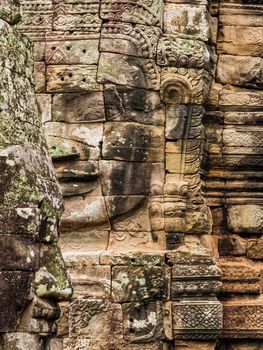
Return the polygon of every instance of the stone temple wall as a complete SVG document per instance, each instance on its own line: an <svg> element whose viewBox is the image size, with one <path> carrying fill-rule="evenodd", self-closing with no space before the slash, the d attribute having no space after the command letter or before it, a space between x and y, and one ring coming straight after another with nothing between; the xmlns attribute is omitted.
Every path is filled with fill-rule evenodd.
<svg viewBox="0 0 263 350"><path fill-rule="evenodd" d="M263 224L261 140L263 94L260 90L262 83L263 25L262 21L263 5L258 1L224 0L218 1L188 0L21 0L22 21L18 26L19 30L34 41L36 90L39 109L44 126L49 149L64 198L65 210L61 221L60 244L74 288L72 301L60 303L64 313L58 324L58 331L50 343L52 350L263 350L263 325L262 270L263 253L261 231Z"/></svg>
<svg viewBox="0 0 263 350"><path fill-rule="evenodd" d="M263 1L220 1L219 8L215 6L212 12L212 19L214 36L213 43L217 57L217 65L208 103L207 114L204 121L206 129L208 158L206 180L207 192L206 196L207 202L211 209L213 218L213 234L217 237L218 257L218 265L222 272L222 280L223 286L220 298L223 304L224 310L223 331L221 337L226 339L226 348L222 345L221 349L247 350L261 349L263 345L262 261L263 257L262 240L263 217L262 176L262 140L263 96L262 92L263 76ZM255 339L247 342L246 338Z"/></svg>

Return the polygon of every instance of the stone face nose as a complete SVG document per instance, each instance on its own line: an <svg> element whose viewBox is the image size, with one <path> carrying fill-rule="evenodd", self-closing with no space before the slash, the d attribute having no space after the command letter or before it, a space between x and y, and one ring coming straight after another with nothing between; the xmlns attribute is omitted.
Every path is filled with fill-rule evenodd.
<svg viewBox="0 0 263 350"><path fill-rule="evenodd" d="M41 247L40 252L40 269L36 272L34 284L34 287L36 295L41 298L50 299L56 301L69 300L73 292L73 291L69 277L66 271L66 266L59 248L55 243L50 245L46 244Z"/></svg>

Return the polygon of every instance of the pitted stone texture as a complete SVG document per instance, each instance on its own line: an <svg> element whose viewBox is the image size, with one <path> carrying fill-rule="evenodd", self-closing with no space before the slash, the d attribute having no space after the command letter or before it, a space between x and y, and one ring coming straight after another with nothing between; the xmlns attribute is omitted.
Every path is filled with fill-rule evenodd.
<svg viewBox="0 0 263 350"><path fill-rule="evenodd" d="M208 41L210 36L209 27L207 7L201 5L199 6L195 6L184 4L166 3L164 13L164 32L168 34L175 34L183 38L196 39L204 41Z"/></svg>

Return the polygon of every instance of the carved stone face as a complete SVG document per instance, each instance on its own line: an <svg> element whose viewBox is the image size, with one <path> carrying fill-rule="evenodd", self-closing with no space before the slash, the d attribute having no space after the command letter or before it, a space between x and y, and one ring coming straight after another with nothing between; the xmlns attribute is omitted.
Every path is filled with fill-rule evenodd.
<svg viewBox="0 0 263 350"><path fill-rule="evenodd" d="M32 48L28 41L20 36L7 22L0 19L0 46L2 52L7 52L6 56L1 56L0 85L0 247L1 251L0 262L0 298L1 302L0 315L0 346L10 349L39 349L37 337L40 332L42 336L55 331L54 320L58 318L60 313L56 303L60 300L68 299L72 293L71 285L66 273L65 265L57 243L58 239L58 226L63 207L61 194L46 147L41 128L35 98L33 81ZM20 332L24 337L24 343L19 347L18 340ZM31 342L31 334L36 343Z"/></svg>

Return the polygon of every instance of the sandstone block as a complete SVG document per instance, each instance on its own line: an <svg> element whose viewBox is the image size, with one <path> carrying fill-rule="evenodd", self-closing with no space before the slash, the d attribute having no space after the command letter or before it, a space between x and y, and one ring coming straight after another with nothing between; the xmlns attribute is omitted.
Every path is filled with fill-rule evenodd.
<svg viewBox="0 0 263 350"><path fill-rule="evenodd" d="M233 205L228 207L227 213L228 227L232 232L237 233L262 233L263 217L263 208L259 205L252 205L246 204L248 205Z"/></svg>
<svg viewBox="0 0 263 350"><path fill-rule="evenodd" d="M120 266L127 266L131 265L138 266L161 266L165 264L165 258L164 253L157 253L159 252L154 253L145 251L146 252L132 252L128 254L127 253L115 252L103 252L100 256L100 263L101 265Z"/></svg>
<svg viewBox="0 0 263 350"><path fill-rule="evenodd" d="M260 273L259 269L254 266L247 261L243 258L226 258L218 260L218 267L222 270L222 275L221 279L223 283L222 293L226 293L249 294L260 294Z"/></svg>
<svg viewBox="0 0 263 350"><path fill-rule="evenodd" d="M70 267L69 271L74 291L74 296L78 298L90 298L109 299L111 292L111 271L109 266L84 266L84 258L78 260L82 262L83 268L74 269Z"/></svg>
<svg viewBox="0 0 263 350"><path fill-rule="evenodd" d="M217 81L222 84L228 84L244 86L255 87L259 87L263 85L263 60L259 57L236 56L226 55L219 55L217 70Z"/></svg>
<svg viewBox="0 0 263 350"><path fill-rule="evenodd" d="M219 104L223 110L224 109L230 108L233 110L234 106L236 110L245 109L243 108L250 109L257 109L262 105L263 101L263 95L260 91L256 91L250 92L249 90L247 91L241 91L243 92L237 91L237 92L230 90L221 90L219 93Z"/></svg>
<svg viewBox="0 0 263 350"><path fill-rule="evenodd" d="M169 298L169 282L170 284L169 268L165 269L157 266L152 267L144 266L143 267L139 266L116 266L112 268L112 295L113 301L118 303L136 301L165 300Z"/></svg>
<svg viewBox="0 0 263 350"><path fill-rule="evenodd" d="M153 126L145 126L135 123L122 123L113 122L109 123L106 123L104 127L104 135L102 151L102 155L104 159L112 159L130 161L159 162L163 161L164 155L164 131L163 127Z"/></svg>
<svg viewBox="0 0 263 350"><path fill-rule="evenodd" d="M156 65L154 60L150 59L138 58L136 57L110 53L102 53L100 57L98 68L98 83L113 83L133 87L149 89L158 90L160 86L160 73L159 69Z"/></svg>
<svg viewBox="0 0 263 350"><path fill-rule="evenodd" d="M96 33L100 31L102 21L99 17L99 0L91 1L90 0L86 2L81 2L78 7L75 3L65 1L64 3L57 2L54 6L53 29L59 31L68 31L72 30L77 31L93 33Z"/></svg>
<svg viewBox="0 0 263 350"><path fill-rule="evenodd" d="M37 102L38 108L42 123L50 122L52 118L51 111L51 95L45 94L38 94L37 97Z"/></svg>
<svg viewBox="0 0 263 350"><path fill-rule="evenodd" d="M103 24L101 34L100 47L100 51L105 52L118 53L120 54L134 56L148 58L155 58L156 54L157 43L161 32L160 28L146 26L137 24L138 25L134 25L125 23L108 22L108 23Z"/></svg>
<svg viewBox="0 0 263 350"><path fill-rule="evenodd" d="M76 93L56 94L53 98L52 111L52 115L53 121L59 121L69 123L82 123L104 121L105 117L103 96L102 92L88 92L84 93Z"/></svg>
<svg viewBox="0 0 263 350"><path fill-rule="evenodd" d="M121 305L111 303L108 301L100 299L76 299L70 304L69 319L70 325L69 334L73 337L77 337L85 335L85 337L94 340L108 340L114 333L114 337L121 336L120 332L122 331L122 316Z"/></svg>
<svg viewBox="0 0 263 350"><path fill-rule="evenodd" d="M156 232L150 233L152 232L133 231L131 232L127 231L121 232L123 231L110 231L110 237L108 249L114 252L119 252L119 251L131 253L132 252L145 252L146 250L151 251L157 251L164 250L166 246L165 241L165 235L163 231Z"/></svg>
<svg viewBox="0 0 263 350"><path fill-rule="evenodd" d="M247 338L262 339L262 318L263 306L260 301L255 302L244 301L240 302L227 302L223 304L223 329L222 338Z"/></svg>
<svg viewBox="0 0 263 350"><path fill-rule="evenodd" d="M91 181L97 179L99 175L98 166L97 162L89 161L65 161L62 163L58 162L54 164L54 165L58 179L67 181L70 180L80 180Z"/></svg>
<svg viewBox="0 0 263 350"><path fill-rule="evenodd" d="M174 337L176 339L189 339L190 336L193 339L197 338L200 339L212 339L216 338L221 331L222 327L222 307L220 303L216 301L201 300L197 301L187 301L181 300L183 301L172 302L173 327Z"/></svg>
<svg viewBox="0 0 263 350"><path fill-rule="evenodd" d="M109 226L108 218L103 197L101 196L95 196L79 197L75 196L77 197L68 198L65 204L65 211L62 217L61 226L62 224L62 230L73 231L88 232L92 226L96 226L103 230L108 230Z"/></svg>
<svg viewBox="0 0 263 350"><path fill-rule="evenodd" d="M247 241L239 236L235 234L231 234L227 235L223 235L222 237L219 237L218 247L220 256L229 256L227 255L236 256L241 256L246 254Z"/></svg>
<svg viewBox="0 0 263 350"><path fill-rule="evenodd" d="M102 85L98 84L96 80L97 68L95 65L73 65L75 66L67 65L49 65L47 68L47 72L46 76L47 80L47 92L82 92L91 90L94 91L102 91Z"/></svg>
<svg viewBox="0 0 263 350"><path fill-rule="evenodd" d="M46 84L46 77L45 73L46 71L46 67L45 63L41 62L35 62L34 68L35 78L35 91L39 93L44 92L45 92Z"/></svg>
<svg viewBox="0 0 263 350"><path fill-rule="evenodd" d="M145 195L149 194L150 190L151 178L151 173L152 167L151 163L135 162L129 162L125 163L120 161L101 160L99 163L99 169L101 177L103 192L104 195ZM136 182L130 180L136 178ZM144 175L138 177L138 173L139 174Z"/></svg>
<svg viewBox="0 0 263 350"><path fill-rule="evenodd" d="M211 77L207 71L203 69L191 69L171 67L162 68L161 75L161 97L165 103L170 104L186 104L203 105L207 98L209 90Z"/></svg>
<svg viewBox="0 0 263 350"><path fill-rule="evenodd" d="M166 320L167 331L169 332L168 328L171 328L172 319L171 318L171 313L168 312L164 313L164 304L161 302L151 302L136 308L134 307L132 303L122 304L123 319L124 333L124 339L132 343L143 343L147 342L160 340L165 339L167 334L164 333L164 317L166 317L170 320Z"/></svg>
<svg viewBox="0 0 263 350"><path fill-rule="evenodd" d="M162 25L163 1L159 0L149 3L144 0L137 1L139 2L135 4L130 4L127 2L122 2L118 0L103 0L101 4L100 13L100 17L104 20L114 20L120 22L125 22L141 24L145 24L149 26L156 26L161 27Z"/></svg>
<svg viewBox="0 0 263 350"><path fill-rule="evenodd" d="M161 104L160 97L158 92L132 87L133 88L121 85L105 84L104 95L106 116L108 121L118 121L122 122L127 121L131 121L144 124L163 125L165 118L163 105Z"/></svg>
<svg viewBox="0 0 263 350"><path fill-rule="evenodd" d="M36 32L34 31L43 32L52 31L53 11L53 6L51 0L46 0L45 4L41 4L33 2L29 3L21 8L22 20L19 26L19 30L26 32Z"/></svg>
<svg viewBox="0 0 263 350"><path fill-rule="evenodd" d="M151 227L150 223L148 207L148 197L131 195L133 196L105 196L105 201L108 215L111 221L111 225L113 230L126 232L127 231L137 232L142 231L151 231Z"/></svg>
<svg viewBox="0 0 263 350"><path fill-rule="evenodd" d="M249 239L247 245L247 256L248 258L257 259L263 259L263 239L261 238L257 239Z"/></svg>
<svg viewBox="0 0 263 350"><path fill-rule="evenodd" d="M87 65L92 64L98 64L99 54L98 46L99 44L99 38L97 34L91 34L82 39L81 36L79 40L75 40L69 37L54 37L55 41L47 41L45 49L45 61L49 64L72 64L76 65L83 64Z"/></svg>
<svg viewBox="0 0 263 350"><path fill-rule="evenodd" d="M70 148L70 144L73 140L72 150L77 156L79 152L80 154L79 147L81 150L82 145L89 146L90 152L90 159L99 157L100 151L100 143L102 142L103 128L103 123L97 123L91 124L88 128L82 124L67 124L60 122L50 122L45 124L45 131L48 136L54 138L50 140L49 145L54 147L53 151L54 155L59 158L61 152L61 158L63 158L63 149L59 152L61 150L55 148L55 141L61 141L63 147L63 144L69 148ZM67 156L67 151L65 155Z"/></svg>
<svg viewBox="0 0 263 350"><path fill-rule="evenodd" d="M215 295L220 291L221 287L221 282L219 281L221 274L219 269L214 265L198 265L178 265L173 267L172 270L171 296L174 301L180 296L196 295L203 295L208 294Z"/></svg>
<svg viewBox="0 0 263 350"><path fill-rule="evenodd" d="M82 228L78 228L77 225L75 230L73 219L67 228L67 218L62 220L61 234L59 242L62 250L63 254L84 253L92 252L97 251L103 251L107 249L109 238L109 222L104 223L107 218L104 217L102 222L99 226L95 228L96 224L86 225L86 228L84 223ZM68 221L71 219L69 217ZM64 225L66 227L64 230ZM101 224L102 228L100 229Z"/></svg>
<svg viewBox="0 0 263 350"><path fill-rule="evenodd" d="M261 57L263 50L263 27L252 27L239 25L234 27L231 23L231 27L227 25L222 27L219 31L218 46L218 53L222 53L226 54L244 56L257 56Z"/></svg>
<svg viewBox="0 0 263 350"><path fill-rule="evenodd" d="M171 3L166 3L164 11L164 32L168 34L175 34L180 36L184 38L204 40L202 41L208 41L210 35L209 30L208 15L206 7L201 5L197 7L197 6L186 5Z"/></svg>
<svg viewBox="0 0 263 350"><path fill-rule="evenodd" d="M158 43L157 52L157 64L164 66L170 66L199 69L204 68L209 69L210 65L210 54L206 45L201 41L188 39L184 39L176 36L168 35L162 35Z"/></svg>

